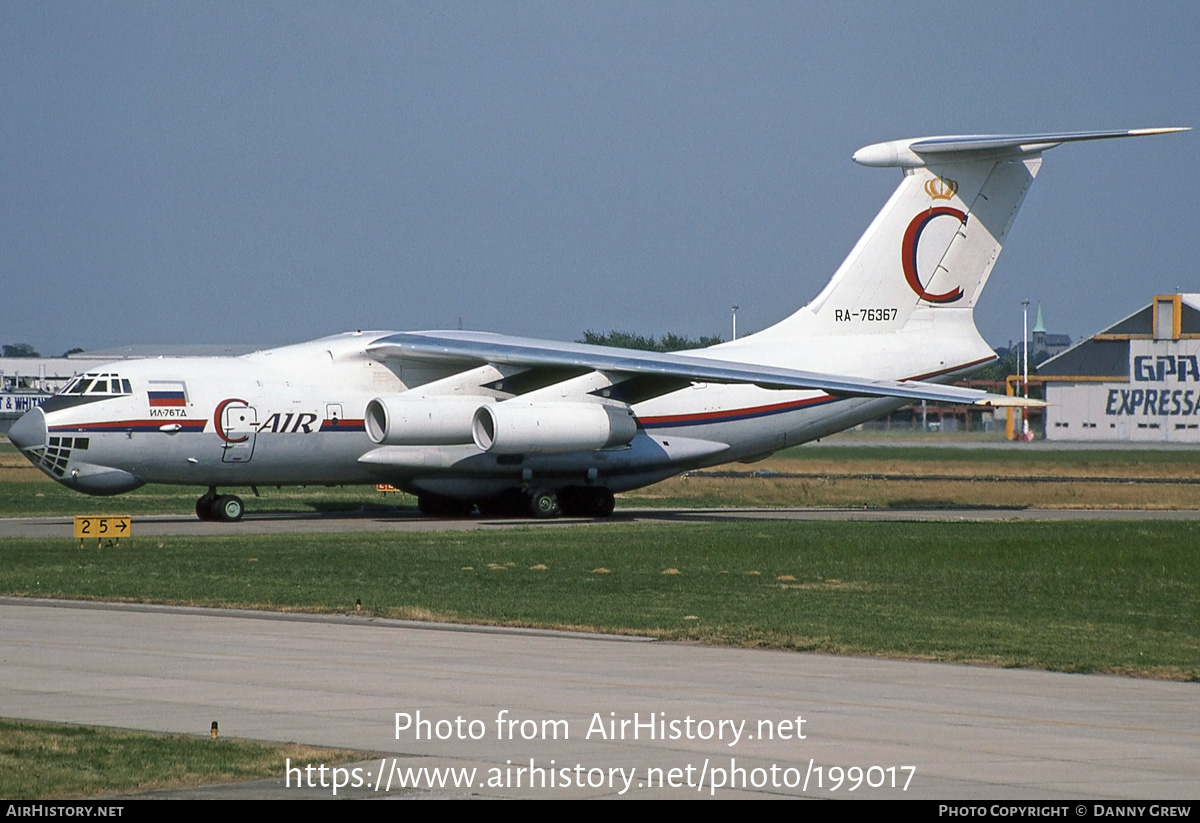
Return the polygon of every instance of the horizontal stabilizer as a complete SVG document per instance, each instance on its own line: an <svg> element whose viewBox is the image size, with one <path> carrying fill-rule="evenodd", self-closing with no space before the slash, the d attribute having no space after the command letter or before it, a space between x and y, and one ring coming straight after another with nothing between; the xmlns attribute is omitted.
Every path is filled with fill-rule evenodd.
<svg viewBox="0 0 1200 823"><path fill-rule="evenodd" d="M983 155L1013 155L1036 154L1063 143L1154 135L1185 131L1189 128L1160 128L1012 135L972 135L940 136L900 140L874 144L859 149L851 158L860 165L875 167L919 168L934 163L948 163Z"/></svg>

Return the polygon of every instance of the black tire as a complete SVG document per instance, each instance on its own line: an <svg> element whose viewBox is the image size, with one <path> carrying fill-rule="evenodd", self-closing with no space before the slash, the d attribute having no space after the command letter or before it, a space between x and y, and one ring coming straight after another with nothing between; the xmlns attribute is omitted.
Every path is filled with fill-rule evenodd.
<svg viewBox="0 0 1200 823"><path fill-rule="evenodd" d="M578 487L567 487L560 491L558 497L562 515L568 517L590 517L590 499L587 494L588 490Z"/></svg>
<svg viewBox="0 0 1200 823"><path fill-rule="evenodd" d="M446 518L456 518L467 517L472 513L473 505L470 501L465 501L433 494L423 493L418 496L418 508L422 514L429 517Z"/></svg>
<svg viewBox="0 0 1200 823"><path fill-rule="evenodd" d="M242 519L244 512L244 505L241 499L235 495L223 495L216 498L210 508L212 518L221 522L235 522Z"/></svg>
<svg viewBox="0 0 1200 823"><path fill-rule="evenodd" d="M591 516L597 518L606 518L612 515L615 508L615 498L613 492L606 488L594 488L590 490L591 494Z"/></svg>
<svg viewBox="0 0 1200 823"><path fill-rule="evenodd" d="M476 501L482 516L492 518L501 518L522 516L528 514L528 505L527 501L520 491L514 488L502 492L492 497Z"/></svg>
<svg viewBox="0 0 1200 823"><path fill-rule="evenodd" d="M215 494L207 493L198 498L195 509L198 519L202 521L211 521L215 519L212 509L213 505L217 498Z"/></svg>
<svg viewBox="0 0 1200 823"><path fill-rule="evenodd" d="M595 518L605 518L611 515L615 506L615 502L613 494L609 489L601 487L567 487L558 494L562 515L570 517Z"/></svg>

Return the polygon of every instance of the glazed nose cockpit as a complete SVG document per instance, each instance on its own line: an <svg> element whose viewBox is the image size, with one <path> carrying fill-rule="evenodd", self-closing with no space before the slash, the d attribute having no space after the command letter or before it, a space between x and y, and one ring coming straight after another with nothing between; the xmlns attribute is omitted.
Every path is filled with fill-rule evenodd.
<svg viewBox="0 0 1200 823"><path fill-rule="evenodd" d="M96 401L130 394L129 381L110 376L89 375L72 381L64 391L45 401L41 407L31 409L15 422L8 432L9 440L34 464L52 478L75 490L96 495L118 494L141 486L145 482L130 472L97 462L95 438L89 433L63 419L62 414L72 415L74 407Z"/></svg>
<svg viewBox="0 0 1200 823"><path fill-rule="evenodd" d="M46 421L46 413L40 408L34 408L22 416L9 430L9 440L23 452L28 459L56 480L62 481L66 476L72 454L75 449L86 450L90 445L90 437L78 437L48 436L48 427Z"/></svg>
<svg viewBox="0 0 1200 823"><path fill-rule="evenodd" d="M41 408L33 408L20 417L11 427L8 434L10 442L23 452L27 452L47 445L47 428L44 413Z"/></svg>

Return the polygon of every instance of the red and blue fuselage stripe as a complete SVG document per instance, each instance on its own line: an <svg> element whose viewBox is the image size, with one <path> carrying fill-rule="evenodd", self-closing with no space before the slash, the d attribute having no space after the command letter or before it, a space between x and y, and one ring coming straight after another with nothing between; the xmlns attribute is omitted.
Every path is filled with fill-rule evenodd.
<svg viewBox="0 0 1200 823"><path fill-rule="evenodd" d="M639 421L644 428L656 428L683 425L695 425L751 419L787 413L804 408L809 408L837 401L839 399L825 394L819 397L749 408L643 418Z"/></svg>
<svg viewBox="0 0 1200 823"><path fill-rule="evenodd" d="M50 433L100 433L113 431L126 432L159 432L164 425L180 425L179 431L188 432L203 432L207 424L207 420L192 420L165 418L149 420L104 421L100 422L54 426L49 428Z"/></svg>
<svg viewBox="0 0 1200 823"><path fill-rule="evenodd" d="M701 425L713 423L737 421L771 416L823 405L845 399L825 394L816 397L755 407L695 413L640 418L639 422L644 429L684 425ZM996 358L983 358L969 363L920 375L906 379L923 380L971 368L991 361Z"/></svg>
<svg viewBox="0 0 1200 823"><path fill-rule="evenodd" d="M324 419L320 429L320 433L333 432L365 432L364 420L360 419Z"/></svg>
<svg viewBox="0 0 1200 823"><path fill-rule="evenodd" d="M54 426L50 427L50 432L55 434L70 433L100 433L113 431L124 432L156 432L161 430L164 425L179 425L181 432L199 433L205 431L208 420L192 420L168 418L150 420L138 420L106 421L90 423ZM337 420L324 420L319 433L336 432L352 433L356 432L363 433L365 429L364 420L343 419Z"/></svg>

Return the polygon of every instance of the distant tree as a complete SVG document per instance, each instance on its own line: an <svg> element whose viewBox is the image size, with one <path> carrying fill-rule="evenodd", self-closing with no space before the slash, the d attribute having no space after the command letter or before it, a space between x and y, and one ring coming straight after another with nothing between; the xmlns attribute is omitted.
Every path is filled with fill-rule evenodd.
<svg viewBox="0 0 1200 823"><path fill-rule="evenodd" d="M723 342L721 336L701 336L697 341L671 332L658 339L628 332L615 330L603 333L587 330L582 338L576 341L581 343L660 352L669 352L707 347Z"/></svg>
<svg viewBox="0 0 1200 823"><path fill-rule="evenodd" d="M1 347L3 357L24 358L37 358L41 356L30 344L24 343L17 343L15 344L6 344Z"/></svg>
<svg viewBox="0 0 1200 823"><path fill-rule="evenodd" d="M1022 361L1018 351L998 350L999 359L985 367L979 372L972 376L972 379L977 379L1001 381L1012 375L1020 375L1022 371ZM1029 364L1030 375L1037 373L1037 365L1049 357L1044 351L1033 355Z"/></svg>
<svg viewBox="0 0 1200 823"><path fill-rule="evenodd" d="M1020 366L1019 359L1015 354L1009 353L997 352L1000 356L998 360L986 366L977 373L971 379L1002 381L1011 375L1020 373Z"/></svg>
<svg viewBox="0 0 1200 823"><path fill-rule="evenodd" d="M76 347L66 350L62 355L63 358L66 358L73 354L80 353L84 352L84 348Z"/></svg>

